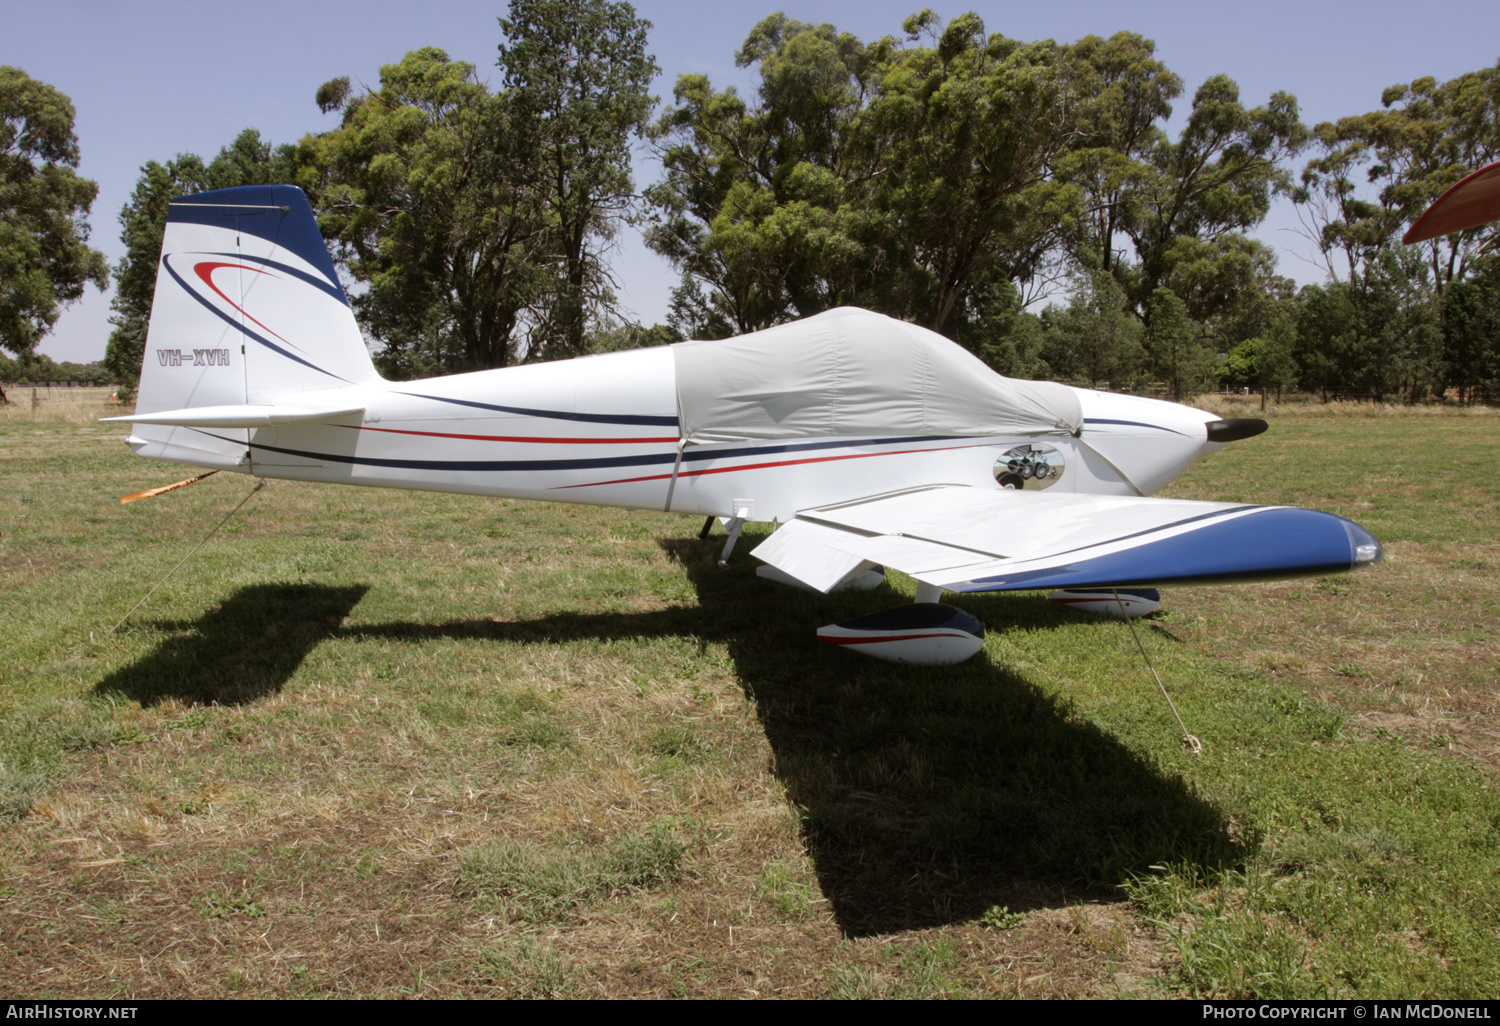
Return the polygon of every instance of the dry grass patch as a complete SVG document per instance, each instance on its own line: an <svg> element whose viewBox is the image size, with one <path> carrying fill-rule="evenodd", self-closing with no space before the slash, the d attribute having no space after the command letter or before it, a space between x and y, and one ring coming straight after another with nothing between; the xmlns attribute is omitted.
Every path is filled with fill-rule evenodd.
<svg viewBox="0 0 1500 1026"><path fill-rule="evenodd" d="M1269 408L1270 434L1220 453L1173 486L1171 493L1185 498L1214 497L1308 505L1349 516L1371 529L1386 547L1385 561L1374 569L1344 577L1276 583L1238 589L1184 589L1170 593L1167 615L1157 626L1217 657L1243 662L1348 711L1369 730L1395 731L1417 744L1459 752L1493 766L1500 765L1500 739L1494 719L1500 690L1500 473L1496 472L1500 426L1491 407L1403 406L1384 408L1364 404L1289 404ZM1207 406L1226 415L1250 415L1237 400Z"/></svg>
<svg viewBox="0 0 1500 1026"><path fill-rule="evenodd" d="M1284 582L1243 589L1184 589L1172 595L1175 612L1155 626L1217 658L1248 663L1276 680L1352 713L1352 723L1371 731L1389 731L1424 746L1460 754L1500 768L1500 578L1470 569L1472 560L1500 566L1500 547L1399 542L1389 543L1384 564L1354 577L1317 582Z"/></svg>
<svg viewBox="0 0 1500 1026"><path fill-rule="evenodd" d="M113 398L116 389L112 387L51 388L47 386L18 386L6 390L8 402L0 405L0 424L45 423L92 425L102 418L128 415L134 411L134 403L121 403ZM125 425L107 425L117 431Z"/></svg>

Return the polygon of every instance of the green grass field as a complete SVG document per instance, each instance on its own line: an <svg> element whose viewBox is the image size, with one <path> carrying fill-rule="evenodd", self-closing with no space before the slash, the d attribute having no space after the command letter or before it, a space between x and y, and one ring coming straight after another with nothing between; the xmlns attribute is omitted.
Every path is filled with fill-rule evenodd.
<svg viewBox="0 0 1500 1026"><path fill-rule="evenodd" d="M1272 431L1200 463L1171 495L1307 505L1356 518L1386 543L1387 561L1356 576L1171 593L1141 635L1204 754L1192 757L1123 624L1061 610L1037 596L954 596L990 629L984 653L957 669L897 668L816 643L816 626L908 600L909 580L860 597L815 598L756 579L749 536L726 571L691 517L272 482L114 636L106 630L251 487L231 474L128 507L117 496L188 476L186 469L134 459L92 408L0 409L0 909L0 990L13 997L360 996L1231 996L1492 997L1500 988L1500 731L1497 726L1500 416L1366 408L1272 407Z"/></svg>

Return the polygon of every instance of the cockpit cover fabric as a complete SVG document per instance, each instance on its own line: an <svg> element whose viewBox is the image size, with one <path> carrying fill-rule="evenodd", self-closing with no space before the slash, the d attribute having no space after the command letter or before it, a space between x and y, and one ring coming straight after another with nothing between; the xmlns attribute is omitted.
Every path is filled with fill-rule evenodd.
<svg viewBox="0 0 1500 1026"><path fill-rule="evenodd" d="M1024 433L1076 434L1082 427L1082 410L1073 389L1054 383L1008 379L997 374L957 344L929 330L858 308L839 308L799 321L724 340L684 342L673 347L682 435L693 445L816 436L1002 435Z"/></svg>

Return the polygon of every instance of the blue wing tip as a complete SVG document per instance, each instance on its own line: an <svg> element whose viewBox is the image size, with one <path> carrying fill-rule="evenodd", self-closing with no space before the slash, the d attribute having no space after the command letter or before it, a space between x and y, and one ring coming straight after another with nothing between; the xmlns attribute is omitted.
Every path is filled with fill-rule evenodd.
<svg viewBox="0 0 1500 1026"><path fill-rule="evenodd" d="M1129 548L1102 556L1087 556L1053 566L980 578L952 590L1028 590L1048 588L1144 587L1179 584L1265 581L1346 572L1381 561L1384 548L1362 526L1337 515L1306 509L1268 506L1232 520L1206 520L1194 529L1175 536L1143 541Z"/></svg>

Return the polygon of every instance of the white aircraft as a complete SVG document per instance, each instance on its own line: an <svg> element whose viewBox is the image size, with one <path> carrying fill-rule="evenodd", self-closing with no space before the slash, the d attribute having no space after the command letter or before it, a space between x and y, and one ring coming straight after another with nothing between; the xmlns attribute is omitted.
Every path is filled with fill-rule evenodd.
<svg viewBox="0 0 1500 1026"><path fill-rule="evenodd" d="M843 308L753 334L406 382L386 382L376 372L303 192L291 186L258 186L195 194L173 202L163 244L137 404L127 444L140 456L262 477L570 502L723 517L730 531L723 562L747 521L780 525L754 551L764 576L820 592L878 584L886 566L917 579L916 604L821 629L823 639L898 662L959 662L982 647L983 627L971 615L938 603L943 592L1065 589L1059 600L1134 616L1155 607L1154 586L1329 574L1375 563L1383 552L1371 534L1345 518L1304 509L1150 498L1197 459L1266 428L1260 420L1225 420L1183 405L998 376L960 346L930 331L863 310Z"/></svg>

